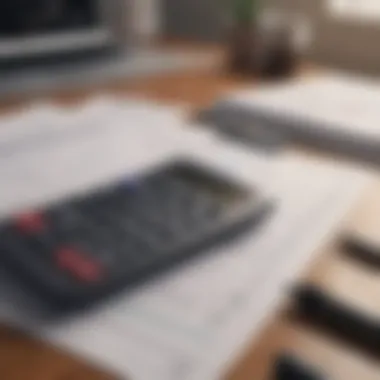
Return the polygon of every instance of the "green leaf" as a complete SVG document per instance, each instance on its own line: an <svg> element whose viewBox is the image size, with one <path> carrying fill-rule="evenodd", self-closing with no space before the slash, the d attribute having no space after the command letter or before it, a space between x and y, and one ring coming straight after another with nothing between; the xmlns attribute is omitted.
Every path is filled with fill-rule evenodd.
<svg viewBox="0 0 380 380"><path fill-rule="evenodd" d="M256 19L259 12L259 0L228 0L229 6L234 20L240 23L251 23Z"/></svg>

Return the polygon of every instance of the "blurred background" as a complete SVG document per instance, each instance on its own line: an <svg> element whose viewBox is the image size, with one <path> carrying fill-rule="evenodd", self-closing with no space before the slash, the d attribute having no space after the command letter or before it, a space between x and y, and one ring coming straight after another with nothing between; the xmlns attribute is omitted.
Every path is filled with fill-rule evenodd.
<svg viewBox="0 0 380 380"><path fill-rule="evenodd" d="M300 60L372 75L378 75L380 56L377 41L380 36L380 11L378 2L367 0L360 1L338 0L110 0L3 0L0 5L0 95L7 96L15 94L104 82L204 66L216 61L204 52L216 47L228 56L218 65L221 70L227 67L233 71L258 76L278 76L289 75ZM194 51L190 55L184 53L183 48L190 45L203 48L203 56ZM170 52L162 48L170 43L179 42L180 48Z"/></svg>

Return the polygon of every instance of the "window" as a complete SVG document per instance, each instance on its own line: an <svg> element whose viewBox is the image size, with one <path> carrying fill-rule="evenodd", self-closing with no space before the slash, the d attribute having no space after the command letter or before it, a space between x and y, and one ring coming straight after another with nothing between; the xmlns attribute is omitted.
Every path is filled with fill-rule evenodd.
<svg viewBox="0 0 380 380"><path fill-rule="evenodd" d="M337 17L341 17L346 18L359 20L380 21L380 0L329 0L329 7L332 14Z"/></svg>

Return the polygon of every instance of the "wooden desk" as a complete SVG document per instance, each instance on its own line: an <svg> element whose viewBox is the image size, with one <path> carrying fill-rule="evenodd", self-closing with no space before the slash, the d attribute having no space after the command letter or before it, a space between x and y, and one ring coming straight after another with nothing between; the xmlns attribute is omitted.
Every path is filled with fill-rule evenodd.
<svg viewBox="0 0 380 380"><path fill-rule="evenodd" d="M286 311L289 305L284 305L283 310L272 317L258 338L253 341L251 346L226 376L226 380L263 380L267 378L273 363L273 359L279 350L286 349L298 352L313 363L319 364L338 380L370 380L379 378L379 365L376 357L357 352L349 346L305 324L290 318ZM163 101L187 103L193 107L205 106L217 97L234 89L252 84L241 78L234 78L217 71L189 71L181 73L126 83L113 84L89 91L85 89L50 96L61 103L74 103L89 95L105 91L118 94L131 93ZM115 379L110 375L104 374L53 348L32 340L22 334L3 327L0 331L0 378L6 380L92 380ZM347 279L349 285L347 291L362 297L363 286L355 286L361 283L366 284L364 296L376 299L380 293L376 289L380 284L375 276L344 258L339 254L337 238L321 249L317 260L305 276L313 280L332 287L336 279ZM352 214L348 215L346 223L366 223L366 214L373 209L371 202L357 205ZM1 103L0 109L4 112L24 104L24 98ZM368 197L373 202L380 203L380 179ZM349 279L354 279L355 284L350 284Z"/></svg>
<svg viewBox="0 0 380 380"><path fill-rule="evenodd" d="M277 354L285 351L294 353L317 367L321 368L329 375L328 379L345 380L353 380L357 379L366 380L379 379L380 373L380 352L366 352L349 343L307 322L301 320L293 315L290 301L286 299L280 312L276 313L263 330L260 336L253 342L251 346L227 376L227 380L266 380L271 379L270 375L273 368L273 362ZM323 246L318 248L315 261L300 279L317 284L343 299L349 297L361 304L371 304L376 312L380 313L380 305L378 301L380 296L380 272L361 265L344 255L341 248L339 233ZM364 195L360 201L353 208L342 222L341 231L351 229L356 227L373 228L373 216L380 208L380 177Z"/></svg>

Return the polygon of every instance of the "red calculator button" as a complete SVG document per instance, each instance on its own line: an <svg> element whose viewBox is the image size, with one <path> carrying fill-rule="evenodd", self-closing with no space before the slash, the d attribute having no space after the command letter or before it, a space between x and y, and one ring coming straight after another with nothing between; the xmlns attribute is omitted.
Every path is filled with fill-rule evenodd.
<svg viewBox="0 0 380 380"><path fill-rule="evenodd" d="M46 223L43 214L38 212L28 212L17 215L13 221L15 226L20 232L27 233L36 233L40 232L45 229Z"/></svg>
<svg viewBox="0 0 380 380"><path fill-rule="evenodd" d="M96 282L100 280L103 276L103 269L101 265L97 262L87 257L81 252L73 248L60 248L56 253L56 257L57 265L64 271L69 273L74 277L79 280L85 282Z"/></svg>

